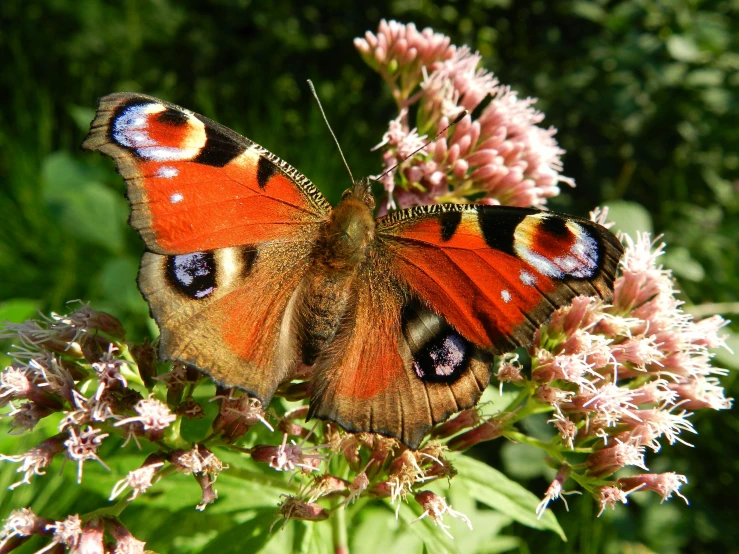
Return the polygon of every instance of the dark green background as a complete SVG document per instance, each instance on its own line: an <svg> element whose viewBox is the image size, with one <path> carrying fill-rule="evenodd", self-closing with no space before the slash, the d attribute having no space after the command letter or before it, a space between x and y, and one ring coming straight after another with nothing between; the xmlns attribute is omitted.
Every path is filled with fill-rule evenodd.
<svg viewBox="0 0 739 554"><path fill-rule="evenodd" d="M663 262L674 271L688 309L704 314L737 312L739 284L739 132L739 48L738 6L736 2L630 0L621 2L469 1L442 3L402 0L353 4L343 1L299 2L131 0L118 2L99 0L2 1L0 13L0 316L18 321L40 310L63 310L66 300L81 298L122 318L134 339L148 336L147 310L134 285L142 243L127 226L123 184L107 159L79 150L98 97L116 91L141 91L193 109L259 142L304 172L333 202L350 182L304 81L313 79L355 175L375 174L380 166L379 154L370 152L396 113L384 84L361 60L351 42L385 17L432 27L481 52L487 68L524 95L535 96L566 151L564 172L579 184L551 202L552 208L582 215L603 201L612 205L620 228L663 232L669 248ZM656 496L636 495L628 505L595 520L596 508L589 498L570 497L571 513L555 505L570 542L522 528L504 531L522 537L521 552L739 552L739 511L736 507L738 428L732 413L699 414L692 418L701 435L689 438L697 448L667 447L647 460L651 470L686 473L690 507L675 499L659 507ZM527 465L524 452L492 443L481 455L525 482L538 495L547 488L534 462ZM14 504L5 493L0 502L3 517ZM737 388L733 373L724 381L733 397ZM730 355L723 355L719 364L735 364Z"/></svg>

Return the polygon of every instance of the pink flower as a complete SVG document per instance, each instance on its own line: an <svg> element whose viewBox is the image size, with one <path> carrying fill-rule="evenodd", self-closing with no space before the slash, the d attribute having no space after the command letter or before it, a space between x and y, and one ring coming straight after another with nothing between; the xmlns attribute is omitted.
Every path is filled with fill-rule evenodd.
<svg viewBox="0 0 739 554"><path fill-rule="evenodd" d="M449 531L450 526L443 523L443 516L447 514L464 522L471 531L472 525L469 519L463 514L457 511L453 510L451 506L446 503L445 499L429 491L420 491L413 496L417 503L422 507L423 511L422 515L411 523L421 520L428 517L450 538L453 538Z"/></svg>
<svg viewBox="0 0 739 554"><path fill-rule="evenodd" d="M81 483L83 471L83 465L84 461L93 459L98 461L102 466L109 470L110 469L97 454L97 450L102 442L103 439L110 436L99 429L88 426L79 432L75 427L68 428L69 437L64 443L69 458L78 462L78 483Z"/></svg>
<svg viewBox="0 0 739 554"><path fill-rule="evenodd" d="M457 48L449 45L449 38L425 30L423 40L415 40L418 34L414 26L382 21L377 36L370 33L363 39L356 39L355 44L367 63L381 74L390 86L400 112L381 141L385 174L382 179L388 194L384 210L440 201L462 202L482 196L485 203L518 206L543 206L548 198L559 194L559 182L574 185L572 180L561 175L563 151L553 137L556 131L539 127L544 115L533 108L534 98L521 99L510 87L501 85L493 74L480 68L481 56L465 47ZM452 129L435 137L459 116L477 109L486 98L488 102L476 118L466 114ZM410 108L415 108L418 129L411 129L408 124ZM430 143L404 162L405 158L420 148L430 138Z"/></svg>
<svg viewBox="0 0 739 554"><path fill-rule="evenodd" d="M23 508L12 511L6 520L2 530L0 530L0 552L9 552L28 538L33 535L51 534L47 530L53 523L51 520L37 516L30 508ZM6 551L6 547L10 547Z"/></svg>
<svg viewBox="0 0 739 554"><path fill-rule="evenodd" d="M658 474L643 474L620 478L617 480L620 485L628 489L637 490L650 490L662 495L662 502L671 498L673 493L677 495L681 498L688 504L688 500L678 491L682 484L687 484L687 478L683 475L677 474L673 472Z"/></svg>
<svg viewBox="0 0 739 554"><path fill-rule="evenodd" d="M283 526L289 519L296 519L306 521L322 521L328 519L329 514L325 508L319 504L305 502L292 496L285 496L285 500L279 504L279 513L280 515L270 528L270 531L280 519L284 519Z"/></svg>
<svg viewBox="0 0 739 554"><path fill-rule="evenodd" d="M53 541L46 547L36 552L36 554L41 554L53 548L58 544L66 546L70 551L74 551L79 547L82 536L82 523L79 515L75 514L67 517L65 520L55 522L45 527L53 532Z"/></svg>
<svg viewBox="0 0 739 554"><path fill-rule="evenodd" d="M147 431L152 439L156 440L167 427L177 419L177 415L172 413L169 407L162 402L152 397L147 399L140 400L134 408L138 416L126 418L120 420L114 424L117 427L133 423L138 423L142 425L144 430Z"/></svg>
<svg viewBox="0 0 739 554"><path fill-rule="evenodd" d="M559 469L554 479L548 488L543 499L536 508L536 513L539 519L542 517L548 506L551 501L561 498L567 510L569 511L565 495L570 494L581 494L577 491L564 492L563 487L569 476L571 471L570 465L564 464Z"/></svg>
<svg viewBox="0 0 739 554"><path fill-rule="evenodd" d="M112 500L121 494L125 489L130 487L132 490L132 495L129 500L133 500L152 486L154 477L159 470L164 465L164 461L159 454L154 454L149 456L144 464L139 468L129 472L127 477L117 482L111 491L110 500Z"/></svg>
<svg viewBox="0 0 739 554"><path fill-rule="evenodd" d="M323 447L317 446L303 448L305 441L298 444L292 443L287 445L287 439L288 435L284 433L282 444L279 446L257 445L251 449L251 455L254 460L258 462L266 462L273 468L278 471L291 471L300 468L309 472L314 471L318 471L318 466L325 458L325 456L316 452L316 450Z"/></svg>
<svg viewBox="0 0 739 554"><path fill-rule="evenodd" d="M8 456L0 454L0 460L3 460L22 463L16 471L18 473L24 473L23 479L11 485L8 489L12 490L23 484L30 484L30 478L34 475L45 475L44 469L48 467L55 456L64 450L64 444L63 435L57 435L44 441L24 454L17 456Z"/></svg>

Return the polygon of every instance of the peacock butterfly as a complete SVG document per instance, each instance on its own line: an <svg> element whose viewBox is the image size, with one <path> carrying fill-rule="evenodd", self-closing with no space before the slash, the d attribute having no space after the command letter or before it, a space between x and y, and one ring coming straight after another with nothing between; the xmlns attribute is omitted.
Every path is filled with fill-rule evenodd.
<svg viewBox="0 0 739 554"><path fill-rule="evenodd" d="M102 98L83 147L112 157L126 182L132 210L130 224L139 231L148 249L141 261L139 286L160 329L160 357L193 364L223 384L242 388L267 405L280 384L292 378L301 362L312 367L309 417L333 420L349 431L369 431L397 438L411 448L417 448L429 427L476 403L490 380L492 356L530 342L538 326L577 295L595 295L610 302L616 266L623 251L619 241L606 229L586 219L530 209L482 205L437 204L404 209L375 220L368 180L356 181L333 209L312 182L272 153L218 123L162 100L136 93L117 93Z"/></svg>

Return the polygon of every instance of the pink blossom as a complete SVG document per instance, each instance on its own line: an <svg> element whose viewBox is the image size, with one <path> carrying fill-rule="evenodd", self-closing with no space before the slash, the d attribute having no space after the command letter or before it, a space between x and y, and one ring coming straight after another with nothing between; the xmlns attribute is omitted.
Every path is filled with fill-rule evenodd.
<svg viewBox="0 0 739 554"><path fill-rule="evenodd" d="M410 523L414 523L427 517L429 517L449 538L453 538L449 531L449 525L443 523L443 516L447 514L464 522L471 531L472 525L468 517L461 513L452 509L451 505L447 504L446 500L432 492L428 491L420 491L413 496L417 503L422 507L423 511L422 515Z"/></svg>
<svg viewBox="0 0 739 554"><path fill-rule="evenodd" d="M25 474L22 480L10 485L9 489L12 490L23 484L30 484L30 478L34 475L45 475L44 469L48 467L55 456L64 450L64 443L62 435L57 435L44 441L24 454L16 456L8 456L0 454L0 460L5 460L22 464L15 472Z"/></svg>
<svg viewBox="0 0 739 554"><path fill-rule="evenodd" d="M317 446L306 448L303 446L305 441L299 444L292 442L288 445L287 440L288 435L284 433L282 444L279 446L257 445L251 449L251 455L254 460L258 462L266 462L273 468L278 471L292 471L296 468L301 468L307 471L318 471L318 464L325 459L325 456L314 451L322 447Z"/></svg>
<svg viewBox="0 0 739 554"><path fill-rule="evenodd" d="M551 501L561 498L568 512L569 508L565 496L569 494L580 494L579 491L572 491L566 492L562 489L570 474L571 470L570 465L564 464L559 469L554 479L549 486L545 494L543 499L536 508L536 513L539 520L542 517L548 506Z"/></svg>
<svg viewBox="0 0 739 554"><path fill-rule="evenodd" d="M84 461L93 459L98 461L102 466L109 470L110 469L97 454L97 450L102 442L110 434L104 433L99 429L88 426L83 430L79 431L74 427L68 428L69 437L64 443L69 458L78 462L78 475L77 482L81 483L83 471L83 465Z"/></svg>
<svg viewBox="0 0 739 554"><path fill-rule="evenodd" d="M483 197L486 203L519 206L543 206L548 198L559 194L559 183L574 185L572 180L561 175L563 151L554 139L555 129L539 127L544 115L533 108L536 99L522 99L509 87L501 85L493 74L481 68L481 56L465 47L457 48L449 45L449 38L425 31L423 45L412 47L413 41L405 38L418 36L414 26L382 22L377 36L370 34L354 42L367 63L381 74L388 83L399 107L399 117L394 120L379 146L383 148L384 175L382 179L388 194L383 210L428 203L469 201L469 196ZM479 107L485 100L489 101L476 118L466 115L451 129L436 137L456 118ZM411 108L416 109L417 129L411 129L408 124ZM405 162L406 157L430 139L430 143Z"/></svg>
<svg viewBox="0 0 739 554"><path fill-rule="evenodd" d="M115 426L120 426L132 423L141 423L146 431L161 431L165 429L178 418L173 414L168 406L162 402L154 398L140 400L134 409L139 415L134 417L125 418L115 423Z"/></svg>
<svg viewBox="0 0 739 554"><path fill-rule="evenodd" d="M672 497L673 492L681 498L688 504L688 500L678 491L682 484L687 484L687 478L683 475L677 474L673 472L659 474L641 474L620 478L617 480L620 485L628 489L643 491L644 490L650 490L656 492L662 496L662 502Z"/></svg>

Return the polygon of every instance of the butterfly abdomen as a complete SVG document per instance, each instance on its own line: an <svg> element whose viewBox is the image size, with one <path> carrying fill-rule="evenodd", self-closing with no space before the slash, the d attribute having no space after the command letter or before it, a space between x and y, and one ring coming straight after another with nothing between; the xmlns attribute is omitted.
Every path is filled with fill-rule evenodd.
<svg viewBox="0 0 739 554"><path fill-rule="evenodd" d="M351 289L359 267L365 260L374 238L375 220L368 204L348 193L337 207L333 209L323 229L314 251L314 264L301 286L301 305L299 312L302 341L302 361L311 366L323 348L332 342L346 309Z"/></svg>

